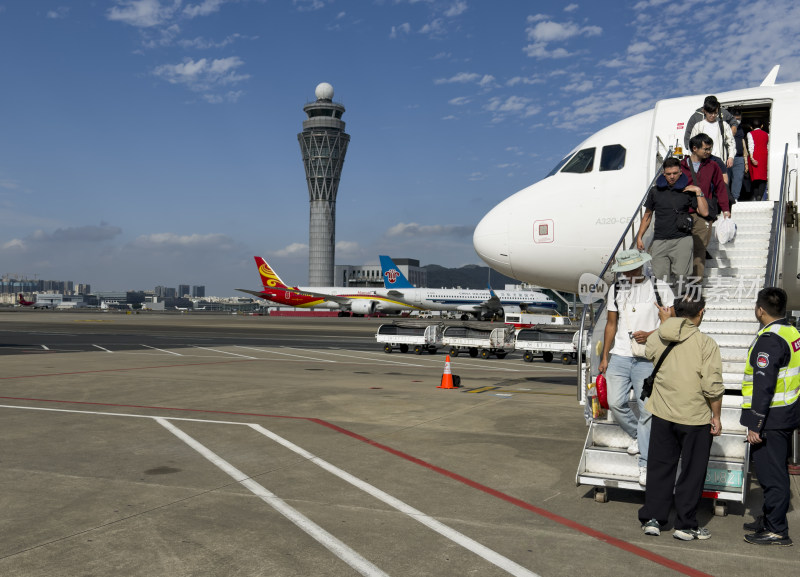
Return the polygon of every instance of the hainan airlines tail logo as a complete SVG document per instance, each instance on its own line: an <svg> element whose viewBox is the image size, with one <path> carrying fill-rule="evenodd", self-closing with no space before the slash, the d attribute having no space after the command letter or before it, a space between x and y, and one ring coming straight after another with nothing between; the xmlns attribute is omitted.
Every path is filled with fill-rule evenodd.
<svg viewBox="0 0 800 577"><path fill-rule="evenodd" d="M394 284L399 276L400 276L400 272L396 269L392 269L384 273L384 275L387 279L390 284Z"/></svg>
<svg viewBox="0 0 800 577"><path fill-rule="evenodd" d="M262 277L265 286L275 287L283 284L279 280L276 274L272 270L266 263L262 263L259 268L259 272Z"/></svg>

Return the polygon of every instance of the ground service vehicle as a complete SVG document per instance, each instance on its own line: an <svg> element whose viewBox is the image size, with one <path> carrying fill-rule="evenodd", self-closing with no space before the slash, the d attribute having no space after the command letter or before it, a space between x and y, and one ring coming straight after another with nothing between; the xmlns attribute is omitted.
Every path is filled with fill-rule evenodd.
<svg viewBox="0 0 800 577"><path fill-rule="evenodd" d="M485 359L494 354L499 360L505 358L509 352L514 352L514 327L507 325L497 326L495 323L474 323L449 326L444 329L442 340L444 346L451 356L457 356L463 351L467 351L472 358L479 356Z"/></svg>
<svg viewBox="0 0 800 577"><path fill-rule="evenodd" d="M380 325L376 334L377 343L383 343L384 352L391 354L396 347L403 353L413 350L416 355L426 351L430 354L435 354L442 345L442 325L438 324L407 322L399 322Z"/></svg>
<svg viewBox="0 0 800 577"><path fill-rule="evenodd" d="M578 327L567 325L536 325L530 328L522 328L517 332L515 345L516 349L523 351L523 361L532 362L535 356L541 356L545 362L550 362L555 358L559 358L564 365L569 365L577 356L576 340Z"/></svg>

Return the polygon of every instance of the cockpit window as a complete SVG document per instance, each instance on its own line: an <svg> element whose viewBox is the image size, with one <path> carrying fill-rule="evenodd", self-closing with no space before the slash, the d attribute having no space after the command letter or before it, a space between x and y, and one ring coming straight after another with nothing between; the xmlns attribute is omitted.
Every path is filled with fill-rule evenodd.
<svg viewBox="0 0 800 577"><path fill-rule="evenodd" d="M592 171L595 154L595 147L578 151L560 172L567 173L587 173Z"/></svg>
<svg viewBox="0 0 800 577"><path fill-rule="evenodd" d="M571 157L572 155L570 154L563 158L547 175L547 177L548 177L552 176L558 172Z"/></svg>
<svg viewBox="0 0 800 577"><path fill-rule="evenodd" d="M605 146L602 149L599 171L611 171L620 170L624 167L626 154L626 149L622 146L618 144Z"/></svg>

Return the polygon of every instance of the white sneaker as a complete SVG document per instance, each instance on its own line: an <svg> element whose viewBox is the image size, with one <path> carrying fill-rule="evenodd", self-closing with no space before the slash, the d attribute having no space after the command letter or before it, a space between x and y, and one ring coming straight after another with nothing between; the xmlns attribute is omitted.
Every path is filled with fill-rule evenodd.
<svg viewBox="0 0 800 577"><path fill-rule="evenodd" d="M627 447L627 453L630 455L635 455L640 453L640 452L637 439L634 439L632 443Z"/></svg>
<svg viewBox="0 0 800 577"><path fill-rule="evenodd" d="M639 467L639 474L638 483L643 486L646 486L647 474L647 468L645 467Z"/></svg>

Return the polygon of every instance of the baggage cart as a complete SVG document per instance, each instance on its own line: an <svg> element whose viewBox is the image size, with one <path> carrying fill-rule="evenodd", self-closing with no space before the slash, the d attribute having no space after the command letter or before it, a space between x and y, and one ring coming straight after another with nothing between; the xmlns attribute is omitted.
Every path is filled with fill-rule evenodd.
<svg viewBox="0 0 800 577"><path fill-rule="evenodd" d="M383 351L390 354L396 349L403 353L411 350L416 354L421 354L426 351L430 354L435 354L438 348L442 347L442 324L403 322L380 325L376 334L376 341L383 344Z"/></svg>
<svg viewBox="0 0 800 577"><path fill-rule="evenodd" d="M568 365L577 359L577 350L576 343L578 326L537 325L530 328L523 328L517 332L515 345L516 349L523 351L523 361L531 362L539 355L545 362L550 362L557 357L563 364Z"/></svg>
<svg viewBox="0 0 800 577"><path fill-rule="evenodd" d="M467 352L473 358L479 356L485 359L493 355L500 359L506 358L507 354L514 351L514 328L509 325L500 326L490 323L466 323L459 325L447 326L443 332L442 341L443 345L448 351L451 356L457 356L462 352Z"/></svg>

